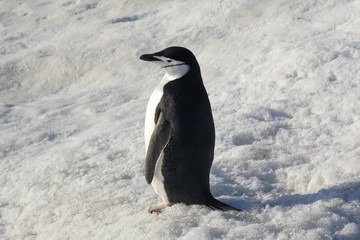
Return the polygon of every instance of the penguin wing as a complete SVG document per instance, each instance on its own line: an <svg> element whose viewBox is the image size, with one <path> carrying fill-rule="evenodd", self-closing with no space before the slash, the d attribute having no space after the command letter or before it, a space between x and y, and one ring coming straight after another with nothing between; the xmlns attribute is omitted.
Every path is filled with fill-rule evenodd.
<svg viewBox="0 0 360 240"><path fill-rule="evenodd" d="M153 132L151 136L146 156L145 167L145 175L146 181L150 184L152 181L154 175L155 167L161 153L168 142L170 138L171 133L170 128L170 122L166 120L161 112L160 112Z"/></svg>

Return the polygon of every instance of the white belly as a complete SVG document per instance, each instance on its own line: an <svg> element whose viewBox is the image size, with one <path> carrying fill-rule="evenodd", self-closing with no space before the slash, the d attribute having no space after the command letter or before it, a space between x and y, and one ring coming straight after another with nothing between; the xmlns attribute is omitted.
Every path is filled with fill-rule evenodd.
<svg viewBox="0 0 360 240"><path fill-rule="evenodd" d="M155 114L156 108L161 99L163 92L163 88L165 84L169 81L169 79L166 74L163 79L154 91L150 97L147 107L145 121L145 141L146 153L149 146L150 139L155 127ZM164 184L164 179L161 170L162 165L163 161L163 154L162 151L159 157L155 166L153 178L151 184L156 193L160 196L165 203L168 203L167 195L165 191Z"/></svg>
<svg viewBox="0 0 360 240"><path fill-rule="evenodd" d="M164 179L161 170L163 162L163 152L161 152L161 153L155 167L154 175L151 184L156 193L161 197L164 203L169 203L167 195L165 190L164 183Z"/></svg>

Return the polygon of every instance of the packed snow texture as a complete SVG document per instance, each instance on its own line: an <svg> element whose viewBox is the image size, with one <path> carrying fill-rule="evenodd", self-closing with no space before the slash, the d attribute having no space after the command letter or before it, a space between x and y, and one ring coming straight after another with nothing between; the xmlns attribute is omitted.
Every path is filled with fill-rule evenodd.
<svg viewBox="0 0 360 240"><path fill-rule="evenodd" d="M360 23L360 1L356 0L269 0L213 0L209 1L145 0L123 1L103 0L1 0L0 8L0 240L82 239L360 239ZM221 201L245 210L241 213L215 211L203 206L175 205L158 214L148 214L147 207L162 203L144 177L144 122L147 100L164 73L157 65L138 60L141 54L155 52L174 45L187 47L197 56L211 103L217 133L215 153L210 179L213 195Z"/></svg>

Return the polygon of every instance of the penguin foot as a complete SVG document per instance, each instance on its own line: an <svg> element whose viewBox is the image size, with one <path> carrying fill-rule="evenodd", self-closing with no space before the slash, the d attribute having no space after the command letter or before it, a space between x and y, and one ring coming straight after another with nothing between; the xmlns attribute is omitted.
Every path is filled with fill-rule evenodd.
<svg viewBox="0 0 360 240"><path fill-rule="evenodd" d="M162 205L150 207L148 210L148 212L152 214L154 212L160 212L165 208L171 206L171 204L169 203L167 203Z"/></svg>

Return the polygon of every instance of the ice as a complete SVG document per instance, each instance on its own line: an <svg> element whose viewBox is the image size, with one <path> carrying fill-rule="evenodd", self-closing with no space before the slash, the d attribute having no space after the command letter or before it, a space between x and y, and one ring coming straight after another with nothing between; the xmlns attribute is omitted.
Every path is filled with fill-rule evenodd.
<svg viewBox="0 0 360 240"><path fill-rule="evenodd" d="M51 0L18 1L0 1L0 239L8 240L23 239L234 239L360 239L360 96L359 92L360 52L359 17L360 5L359 1L261 0L165 1ZM215 157L210 177L213 196L244 211L240 213L214 211L203 206L175 205L158 214L148 214L148 207L162 203L144 176L144 120L147 101L164 74L161 68L138 60L141 54L155 52L174 45L183 46L193 51L200 65L205 86L211 102L216 130Z"/></svg>

